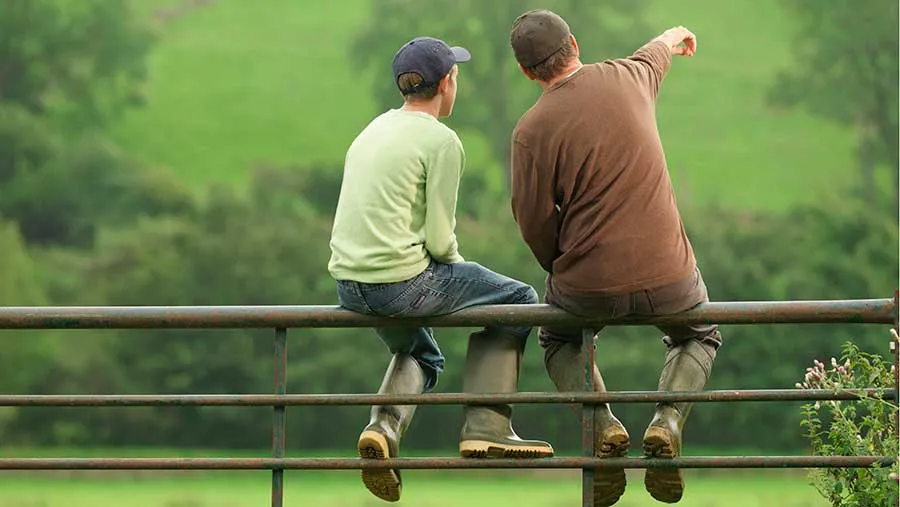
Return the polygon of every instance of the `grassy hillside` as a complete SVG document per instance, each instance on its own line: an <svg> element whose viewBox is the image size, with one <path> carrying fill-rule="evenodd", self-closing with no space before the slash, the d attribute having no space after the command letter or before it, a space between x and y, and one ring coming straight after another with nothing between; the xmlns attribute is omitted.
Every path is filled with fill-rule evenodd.
<svg viewBox="0 0 900 507"><path fill-rule="evenodd" d="M262 162L289 164L339 163L356 132L376 113L367 82L356 76L346 56L348 43L368 13L369 0L268 0L264 4L235 0L217 0L189 11L165 26L162 40L152 57L147 107L130 113L116 128L116 135L126 148L151 162L173 170L197 187L213 180L242 184L251 165ZM798 111L774 111L764 106L764 92L778 69L790 64L790 22L777 7L777 0L738 2L699 0L689 3L654 2L648 16L658 30L680 23L694 30L700 40L697 57L678 60L664 83L659 110L659 123L681 202L719 201L736 207L781 209L791 204L844 186L852 175L852 134ZM473 160L479 157L478 139L464 136Z"/></svg>
<svg viewBox="0 0 900 507"><path fill-rule="evenodd" d="M270 480L266 472L244 472L225 471L156 478L149 474L137 480L117 477L114 472L102 472L89 480L36 475L29 477L0 477L0 507L109 507L122 505L121 499L128 498L127 505L135 507L236 507L268 504ZM578 504L581 488L577 472L513 471L506 477L493 477L483 471L448 473L412 470L404 472L403 497L398 505L438 507L465 505L473 507L499 507L503 506L556 507ZM687 507L819 507L827 505L814 489L800 476L749 473L745 474L702 474L689 469L684 499L677 505ZM370 495L360 482L356 471L321 472L287 471L285 479L285 504L326 507L373 507L387 504ZM617 507L650 507L660 505L644 490L642 474L634 473Z"/></svg>
<svg viewBox="0 0 900 507"><path fill-rule="evenodd" d="M716 198L723 203L743 207L782 207L798 200L813 198L818 192L833 191L847 184L854 175L853 136L848 130L795 110L777 111L765 106L765 92L779 70L790 66L792 58L790 51L792 25L777 6L778 0L760 0L752 2L722 2L703 0L686 4L654 2L650 15L660 28L681 24L690 28L698 35L698 53L693 59L677 59L662 89L658 117L670 165L681 199L704 201Z"/></svg>
<svg viewBox="0 0 900 507"><path fill-rule="evenodd" d="M220 0L188 13L163 27L161 41L151 59L151 80L147 88L148 107L130 113L118 127L116 134L126 148L149 161L172 169L194 185L212 181L242 181L251 165L262 162L286 164L342 160L343 151L373 110L367 84L355 80L346 58L346 44L363 18L367 0L343 0L339 2L323 0L269 0L264 3Z"/></svg>

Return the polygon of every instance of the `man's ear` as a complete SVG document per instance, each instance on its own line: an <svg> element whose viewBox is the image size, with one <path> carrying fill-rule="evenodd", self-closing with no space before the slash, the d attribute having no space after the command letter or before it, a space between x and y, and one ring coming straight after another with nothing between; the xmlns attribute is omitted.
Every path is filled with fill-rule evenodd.
<svg viewBox="0 0 900 507"><path fill-rule="evenodd" d="M580 52L578 44L576 39L574 35L570 33L570 40L574 48L575 55L576 59L580 57Z"/></svg>
<svg viewBox="0 0 900 507"><path fill-rule="evenodd" d="M536 76L528 71L527 69L520 64L518 64L518 66L521 72L527 77L531 80L536 80Z"/></svg>

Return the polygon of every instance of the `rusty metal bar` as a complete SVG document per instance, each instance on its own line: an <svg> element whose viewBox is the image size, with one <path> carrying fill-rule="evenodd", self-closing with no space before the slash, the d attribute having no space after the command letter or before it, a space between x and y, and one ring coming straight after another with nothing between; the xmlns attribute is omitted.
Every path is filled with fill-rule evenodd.
<svg viewBox="0 0 900 507"><path fill-rule="evenodd" d="M0 395L0 406L38 407L145 406L281 406L326 405L330 406L398 404L435 405L492 404L499 403L532 404L637 403L677 402L800 401L857 400L862 395L890 400L896 397L895 388L867 388L869 389L821 390L778 389L686 391L659 392L655 391L579 392L564 393L524 392L504 394L446 393L412 394L301 394L279 395L90 395Z"/></svg>
<svg viewBox="0 0 900 507"><path fill-rule="evenodd" d="M596 334L593 329L585 328L582 332L582 350L585 358L584 369L584 392L593 394L594 390L593 368L595 361L595 344ZM595 405L584 403L582 407L582 455L587 458L594 458L594 433ZM594 489L594 470L586 468L582 470L582 507L593 507L595 498Z"/></svg>
<svg viewBox="0 0 900 507"><path fill-rule="evenodd" d="M275 330L273 375L274 379L274 391L276 396L284 396L286 392L287 347L286 328L278 328ZM274 405L273 412L273 446L272 450L273 458L280 459L284 458L286 438L285 431L286 420L285 405ZM279 467L272 467L272 480L271 503L272 507L283 507L284 478L284 469Z"/></svg>
<svg viewBox="0 0 900 507"><path fill-rule="evenodd" d="M350 470L378 468L415 469L577 469L586 467L639 469L656 468L862 468L874 465L890 466L895 463L895 457L879 456L755 456L744 457L715 456L711 457L639 458L562 457L527 459L406 458L396 458L381 460L364 460L357 458L107 458L0 458L0 470L212 470L307 469Z"/></svg>
<svg viewBox="0 0 900 507"><path fill-rule="evenodd" d="M95 329L106 328L127 329L150 328L323 328L415 326L454 327L496 325L509 326L562 325L584 327L619 325L664 325L708 323L726 324L893 323L896 304L893 299L860 299L856 300L737 302L711 302L674 315L630 318L605 321L579 318L547 305L489 305L470 308L450 315L422 318L387 318L362 315L334 306L167 306L106 307L0 307L0 329Z"/></svg>

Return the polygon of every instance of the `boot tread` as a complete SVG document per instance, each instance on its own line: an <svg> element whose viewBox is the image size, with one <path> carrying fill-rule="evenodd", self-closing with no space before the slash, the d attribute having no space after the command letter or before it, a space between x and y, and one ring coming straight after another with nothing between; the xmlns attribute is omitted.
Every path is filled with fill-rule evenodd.
<svg viewBox="0 0 900 507"><path fill-rule="evenodd" d="M682 498L684 487L684 482L681 470L669 468L648 468L645 474L645 487L654 499L666 503L677 503ZM644 455L650 458L673 458L679 455L678 444L675 435L665 428L657 426L650 426L643 440L643 447Z"/></svg>
<svg viewBox="0 0 900 507"><path fill-rule="evenodd" d="M614 505L624 493L627 485L626 476L624 469L599 468L594 471L593 483L594 499L594 507L608 507ZM630 443L629 437L624 427L618 426L606 429L602 438L597 443L595 449L595 456L602 458L613 458L624 457L628 454Z"/></svg>
<svg viewBox="0 0 900 507"><path fill-rule="evenodd" d="M362 481L369 491L377 497L388 502L396 502L400 499L402 485L398 471L391 469L362 469L361 474ZM361 459L386 459L391 457L386 437L379 432L368 430L362 433L358 442L358 451Z"/></svg>
<svg viewBox="0 0 900 507"><path fill-rule="evenodd" d="M460 442L460 453L463 458L533 458L552 457L554 453L553 449L549 444L536 442L535 445L521 444L505 444L482 440L464 440Z"/></svg>

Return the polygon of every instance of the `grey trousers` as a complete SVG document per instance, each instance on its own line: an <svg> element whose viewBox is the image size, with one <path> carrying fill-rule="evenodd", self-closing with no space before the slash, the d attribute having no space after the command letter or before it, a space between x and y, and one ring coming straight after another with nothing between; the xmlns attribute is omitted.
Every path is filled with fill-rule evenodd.
<svg viewBox="0 0 900 507"><path fill-rule="evenodd" d="M678 313L692 308L709 300L707 289L699 269L695 268L694 272L683 280L659 287L620 295L602 296L589 296L566 294L553 284L552 275L547 278L544 302L561 308L574 315L591 318L612 319L630 316L648 316ZM693 339L718 349L723 342L717 324L697 324L695 325L679 325L657 326L665 335L662 340L669 349ZM552 326L540 328L540 343L545 352L545 361L554 355L559 348L569 343L582 343L582 329ZM602 327L594 331L599 333Z"/></svg>

